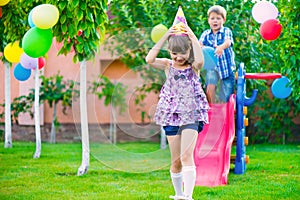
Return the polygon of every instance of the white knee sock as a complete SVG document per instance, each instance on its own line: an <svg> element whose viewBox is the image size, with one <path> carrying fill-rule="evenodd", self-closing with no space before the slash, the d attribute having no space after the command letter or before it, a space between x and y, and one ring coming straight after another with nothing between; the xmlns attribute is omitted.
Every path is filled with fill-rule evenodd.
<svg viewBox="0 0 300 200"><path fill-rule="evenodd" d="M192 199L193 192L195 184L196 178L196 167L194 166L183 166L182 171L183 176L184 190L184 195L189 198Z"/></svg>
<svg viewBox="0 0 300 200"><path fill-rule="evenodd" d="M183 185L182 176L182 172L176 173L174 173L170 171L170 173L172 181L173 186L176 194L174 195L179 196L183 196Z"/></svg>

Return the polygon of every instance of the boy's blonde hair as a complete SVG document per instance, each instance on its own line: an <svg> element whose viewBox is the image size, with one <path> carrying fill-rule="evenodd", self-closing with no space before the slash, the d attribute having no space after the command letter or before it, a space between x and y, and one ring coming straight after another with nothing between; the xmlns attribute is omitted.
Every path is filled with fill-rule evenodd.
<svg viewBox="0 0 300 200"><path fill-rule="evenodd" d="M224 8L224 7L217 5L215 5L211 7L208 9L207 15L209 16L212 12L217 13L217 14L222 16L225 21L226 19L226 15L227 13L225 9Z"/></svg>

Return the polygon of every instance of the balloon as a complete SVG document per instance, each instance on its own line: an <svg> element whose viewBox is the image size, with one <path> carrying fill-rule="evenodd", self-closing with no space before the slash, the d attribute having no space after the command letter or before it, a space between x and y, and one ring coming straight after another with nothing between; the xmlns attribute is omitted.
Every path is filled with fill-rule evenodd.
<svg viewBox="0 0 300 200"><path fill-rule="evenodd" d="M9 3L10 0L0 0L0 6L3 6Z"/></svg>
<svg viewBox="0 0 300 200"><path fill-rule="evenodd" d="M46 58L41 57L39 58L38 59L38 69L42 69L45 65L46 60L44 59Z"/></svg>
<svg viewBox="0 0 300 200"><path fill-rule="evenodd" d="M288 84L290 83L290 81L287 77L283 76L281 78L277 79L272 83L271 90L274 96L277 98L283 99L289 97L292 91L292 90Z"/></svg>
<svg viewBox="0 0 300 200"><path fill-rule="evenodd" d="M34 9L32 9L29 14L28 17L28 22L31 28L34 27L35 27L35 26L32 20L32 13Z"/></svg>
<svg viewBox="0 0 300 200"><path fill-rule="evenodd" d="M24 52L21 56L20 60L20 64L26 69L32 69L36 68L37 64L38 64L38 60L37 58L33 58L29 56L25 53Z"/></svg>
<svg viewBox="0 0 300 200"><path fill-rule="evenodd" d="M204 46L202 49L204 58L204 69L209 70L209 69L213 69L217 67L218 58L215 55L214 50L215 52L214 48L208 46Z"/></svg>
<svg viewBox="0 0 300 200"><path fill-rule="evenodd" d="M81 36L83 32L82 29L80 29L77 34L79 36Z"/></svg>
<svg viewBox="0 0 300 200"><path fill-rule="evenodd" d="M44 56L48 51L50 49L52 42L52 30L50 29L40 29L36 27L34 27L25 33L25 34L22 41L22 46L26 54L31 57L36 58Z"/></svg>
<svg viewBox="0 0 300 200"><path fill-rule="evenodd" d="M269 19L276 19L278 15L278 10L275 5L270 2L264 1L262 1L255 4L252 9L252 15L256 22L257 21L258 23L262 23L265 21Z"/></svg>
<svg viewBox="0 0 300 200"><path fill-rule="evenodd" d="M4 51L4 55L7 61L14 63L18 63L20 60L20 58L24 51L23 50L20 46L19 48L19 41L15 41L14 43L9 43L9 44L5 46Z"/></svg>
<svg viewBox="0 0 300 200"><path fill-rule="evenodd" d="M157 43L161 38L168 30L168 28L162 24L159 24L157 25L152 29L151 34L151 38L153 42Z"/></svg>
<svg viewBox="0 0 300 200"><path fill-rule="evenodd" d="M33 9L32 16L33 23L39 28L42 29L48 29L54 26L57 22L59 18L59 12L56 6L49 4L42 4L38 6L37 6Z"/></svg>
<svg viewBox="0 0 300 200"><path fill-rule="evenodd" d="M30 69L26 69L19 63L15 66L14 71L14 76L17 80L21 81L25 81L25 80L29 79L30 75L31 75L31 71Z"/></svg>
<svg viewBox="0 0 300 200"><path fill-rule="evenodd" d="M283 25L279 24L279 21L275 19L271 19L266 21L261 24L260 29L260 33L262 37L266 40L273 40L277 39L280 35L282 30L282 26Z"/></svg>

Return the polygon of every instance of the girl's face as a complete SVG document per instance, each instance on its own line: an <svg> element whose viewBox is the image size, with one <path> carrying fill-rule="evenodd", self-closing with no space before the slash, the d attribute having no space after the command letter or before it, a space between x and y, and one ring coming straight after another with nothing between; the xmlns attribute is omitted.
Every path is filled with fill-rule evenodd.
<svg viewBox="0 0 300 200"><path fill-rule="evenodd" d="M214 33L215 33L220 30L225 21L222 16L223 15L218 14L214 12L210 13L208 20L208 24L209 22L210 27Z"/></svg>
<svg viewBox="0 0 300 200"><path fill-rule="evenodd" d="M170 51L171 58L174 62L175 63L177 64L175 65L182 66L187 64L185 63L187 63L190 56L190 51L184 52L186 53L182 52L174 52Z"/></svg>
<svg viewBox="0 0 300 200"><path fill-rule="evenodd" d="M174 64L178 66L182 66L187 65L187 63L191 62L191 47L192 49L190 38L189 40L188 36L171 36L168 41L169 42L168 47L170 54L172 61L173 59Z"/></svg>

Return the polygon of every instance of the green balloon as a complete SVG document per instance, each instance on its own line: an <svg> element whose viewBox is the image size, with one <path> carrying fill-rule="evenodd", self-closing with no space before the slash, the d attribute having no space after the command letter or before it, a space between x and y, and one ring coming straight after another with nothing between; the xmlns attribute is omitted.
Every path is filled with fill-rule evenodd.
<svg viewBox="0 0 300 200"><path fill-rule="evenodd" d="M26 32L22 40L22 47L25 53L29 56L34 58L38 58L44 56L49 50L52 44L52 37L53 37L51 29L40 29L36 27L34 27L32 28Z"/></svg>

